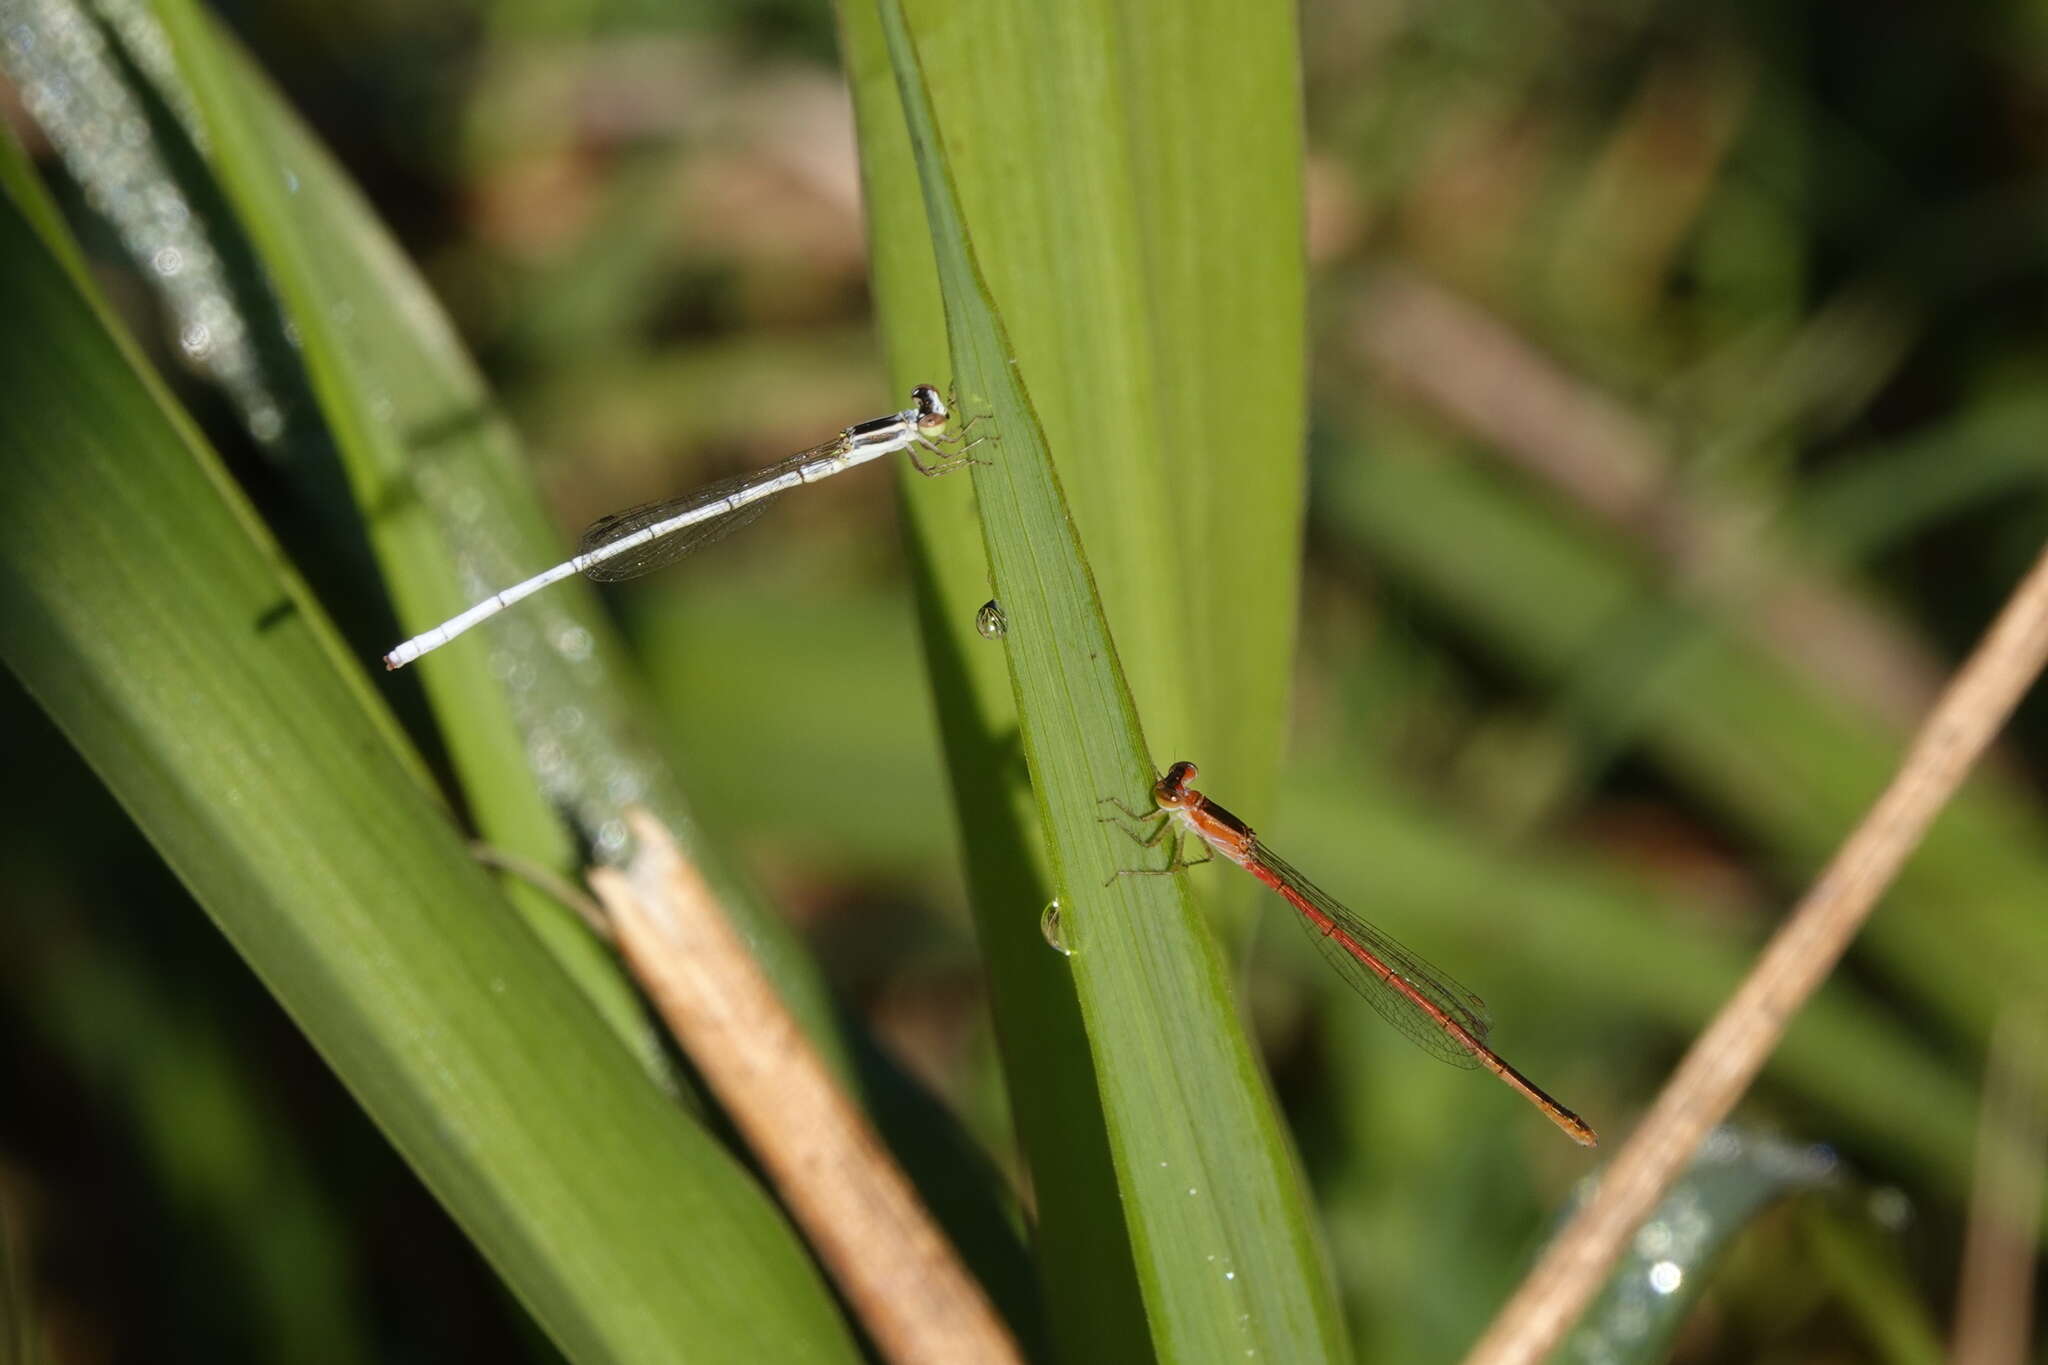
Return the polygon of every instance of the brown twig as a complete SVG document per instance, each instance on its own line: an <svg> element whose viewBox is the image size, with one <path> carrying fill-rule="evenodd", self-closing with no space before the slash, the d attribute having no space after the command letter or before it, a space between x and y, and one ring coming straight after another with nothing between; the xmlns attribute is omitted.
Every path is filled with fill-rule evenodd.
<svg viewBox="0 0 2048 1365"><path fill-rule="evenodd" d="M1467 1358L1467 1365L1520 1365L1542 1359L1588 1303L1634 1230L1681 1171L1704 1135L1727 1115L1779 1041L1791 1016L1828 975L1929 826L2048 661L2048 553L2043 554L2013 594L1978 648L1940 696L1892 781L1768 945L1747 979L1693 1045L1638 1129L1602 1176L1596 1192L1565 1227Z"/></svg>
<svg viewBox="0 0 2048 1365"><path fill-rule="evenodd" d="M2008 1010L1994 1031L1987 1058L1973 1191L1958 1287L1952 1365L2019 1365L2027 1356L2048 1128L2038 1076L2045 1038L2037 1001Z"/></svg>
<svg viewBox="0 0 2048 1365"><path fill-rule="evenodd" d="M658 820L637 807L626 814L638 849L627 871L597 867L588 877L610 917L624 960L751 1147L884 1358L894 1362L1008 1362L1020 1359L1015 1343L973 1278L966 1272L873 1131L808 1043L700 875Z"/></svg>

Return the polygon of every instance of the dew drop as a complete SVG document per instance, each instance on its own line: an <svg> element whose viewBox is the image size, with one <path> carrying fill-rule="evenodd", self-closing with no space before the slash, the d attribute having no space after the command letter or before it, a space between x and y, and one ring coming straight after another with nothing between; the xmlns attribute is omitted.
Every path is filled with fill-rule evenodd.
<svg viewBox="0 0 2048 1365"><path fill-rule="evenodd" d="M1056 899L1045 907L1040 920L1041 933L1048 945L1064 956L1072 956L1072 951L1064 942L1062 930L1060 902Z"/></svg>
<svg viewBox="0 0 2048 1365"><path fill-rule="evenodd" d="M976 614L975 625L977 632L985 639L999 639L1006 635L1008 626L1006 615L998 600L992 599L982 605Z"/></svg>

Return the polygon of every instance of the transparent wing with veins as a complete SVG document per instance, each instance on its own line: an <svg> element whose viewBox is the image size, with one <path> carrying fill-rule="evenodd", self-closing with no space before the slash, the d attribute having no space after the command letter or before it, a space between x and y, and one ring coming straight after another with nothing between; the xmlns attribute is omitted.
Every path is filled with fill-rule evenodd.
<svg viewBox="0 0 2048 1365"><path fill-rule="evenodd" d="M844 438L834 440L790 456L775 464L698 488L684 496L648 503L605 516L592 523L579 538L579 554L598 550L647 527L724 500L744 489L782 477L839 451ZM665 567L747 525L789 489L784 489L683 527L586 568L585 575L594 581L613 582L634 578Z"/></svg>
<svg viewBox="0 0 2048 1365"><path fill-rule="evenodd" d="M1387 971L1466 1030L1476 1042L1485 1043L1493 1023L1483 1001L1439 969L1367 923L1254 838L1255 855L1318 913L1325 922L1383 965ZM1296 903L1298 918L1327 960L1386 1021L1431 1055L1461 1068L1476 1068L1480 1062L1422 1006L1361 958Z"/></svg>

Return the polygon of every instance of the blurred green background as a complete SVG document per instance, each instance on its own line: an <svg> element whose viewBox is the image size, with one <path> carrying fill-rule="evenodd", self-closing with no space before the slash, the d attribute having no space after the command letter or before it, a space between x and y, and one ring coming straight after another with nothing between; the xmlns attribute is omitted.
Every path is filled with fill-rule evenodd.
<svg viewBox="0 0 2048 1365"><path fill-rule="evenodd" d="M1288 768L1274 809L1240 809L1290 859L1488 998L1503 1052L1617 1140L1746 958L1881 783L1911 722L2048 534L2042 183L2048 27L2038 6L1518 4L1313 0L1304 7L1312 369L1310 529ZM858 168L828 10L784 1L741 5L226 6L221 12L406 243L526 439L565 535L599 514L760 464L891 405L867 308ZM58 735L10 680L3 691L8 947L0 957L0 1195L11 1310L64 1360L316 1359L550 1358L548 1347ZM778 507L771 525L611 597L652 679L693 804L794 920L846 1003L1003 1158L1011 1147L889 487L848 478ZM2033 704L1743 1107L1743 1123L1839 1153L1848 1193L1776 1207L1742 1233L1673 1349L1691 1361L1917 1359L1950 1329L1986 1040L2007 1007L2044 998L2043 712ZM1242 989L1307 1167L1361 1360L1448 1359L1505 1293L1585 1166L1556 1134L1471 1077L1428 1061L1331 980L1272 905L1244 956ZM367 660L398 637L340 523L258 458L75 192L66 206L120 301ZM35 126L1 82L10 124L46 160ZM1195 883L1212 903L1246 894L1209 869ZM858 795L793 773L858 774Z"/></svg>

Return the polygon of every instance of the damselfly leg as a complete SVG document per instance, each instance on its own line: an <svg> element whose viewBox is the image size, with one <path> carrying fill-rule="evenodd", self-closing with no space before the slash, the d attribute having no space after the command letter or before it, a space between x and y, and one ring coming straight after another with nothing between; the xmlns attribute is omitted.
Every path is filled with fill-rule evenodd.
<svg viewBox="0 0 2048 1365"><path fill-rule="evenodd" d="M966 465L989 465L989 461L972 457L966 453L989 438L981 437L955 449L947 449L947 437L931 438L920 436L904 447L904 451L916 472L929 478L951 473ZM918 458L917 450L920 446L937 457L934 464L928 465Z"/></svg>
<svg viewBox="0 0 2048 1365"><path fill-rule="evenodd" d="M1184 869L1201 865L1213 859L1213 852L1206 848L1202 857L1190 860L1183 857L1183 840L1178 832L1169 833L1174 823L1169 813L1155 811L1154 817L1140 814L1115 797L1104 797L1097 803L1115 805L1122 814L1100 817L1098 822L1112 824L1142 848L1153 848L1166 839L1169 860L1163 868L1122 868L1105 880L1104 886L1112 885L1118 878L1134 875L1168 875ZM1140 827L1135 830L1124 824L1126 819Z"/></svg>

